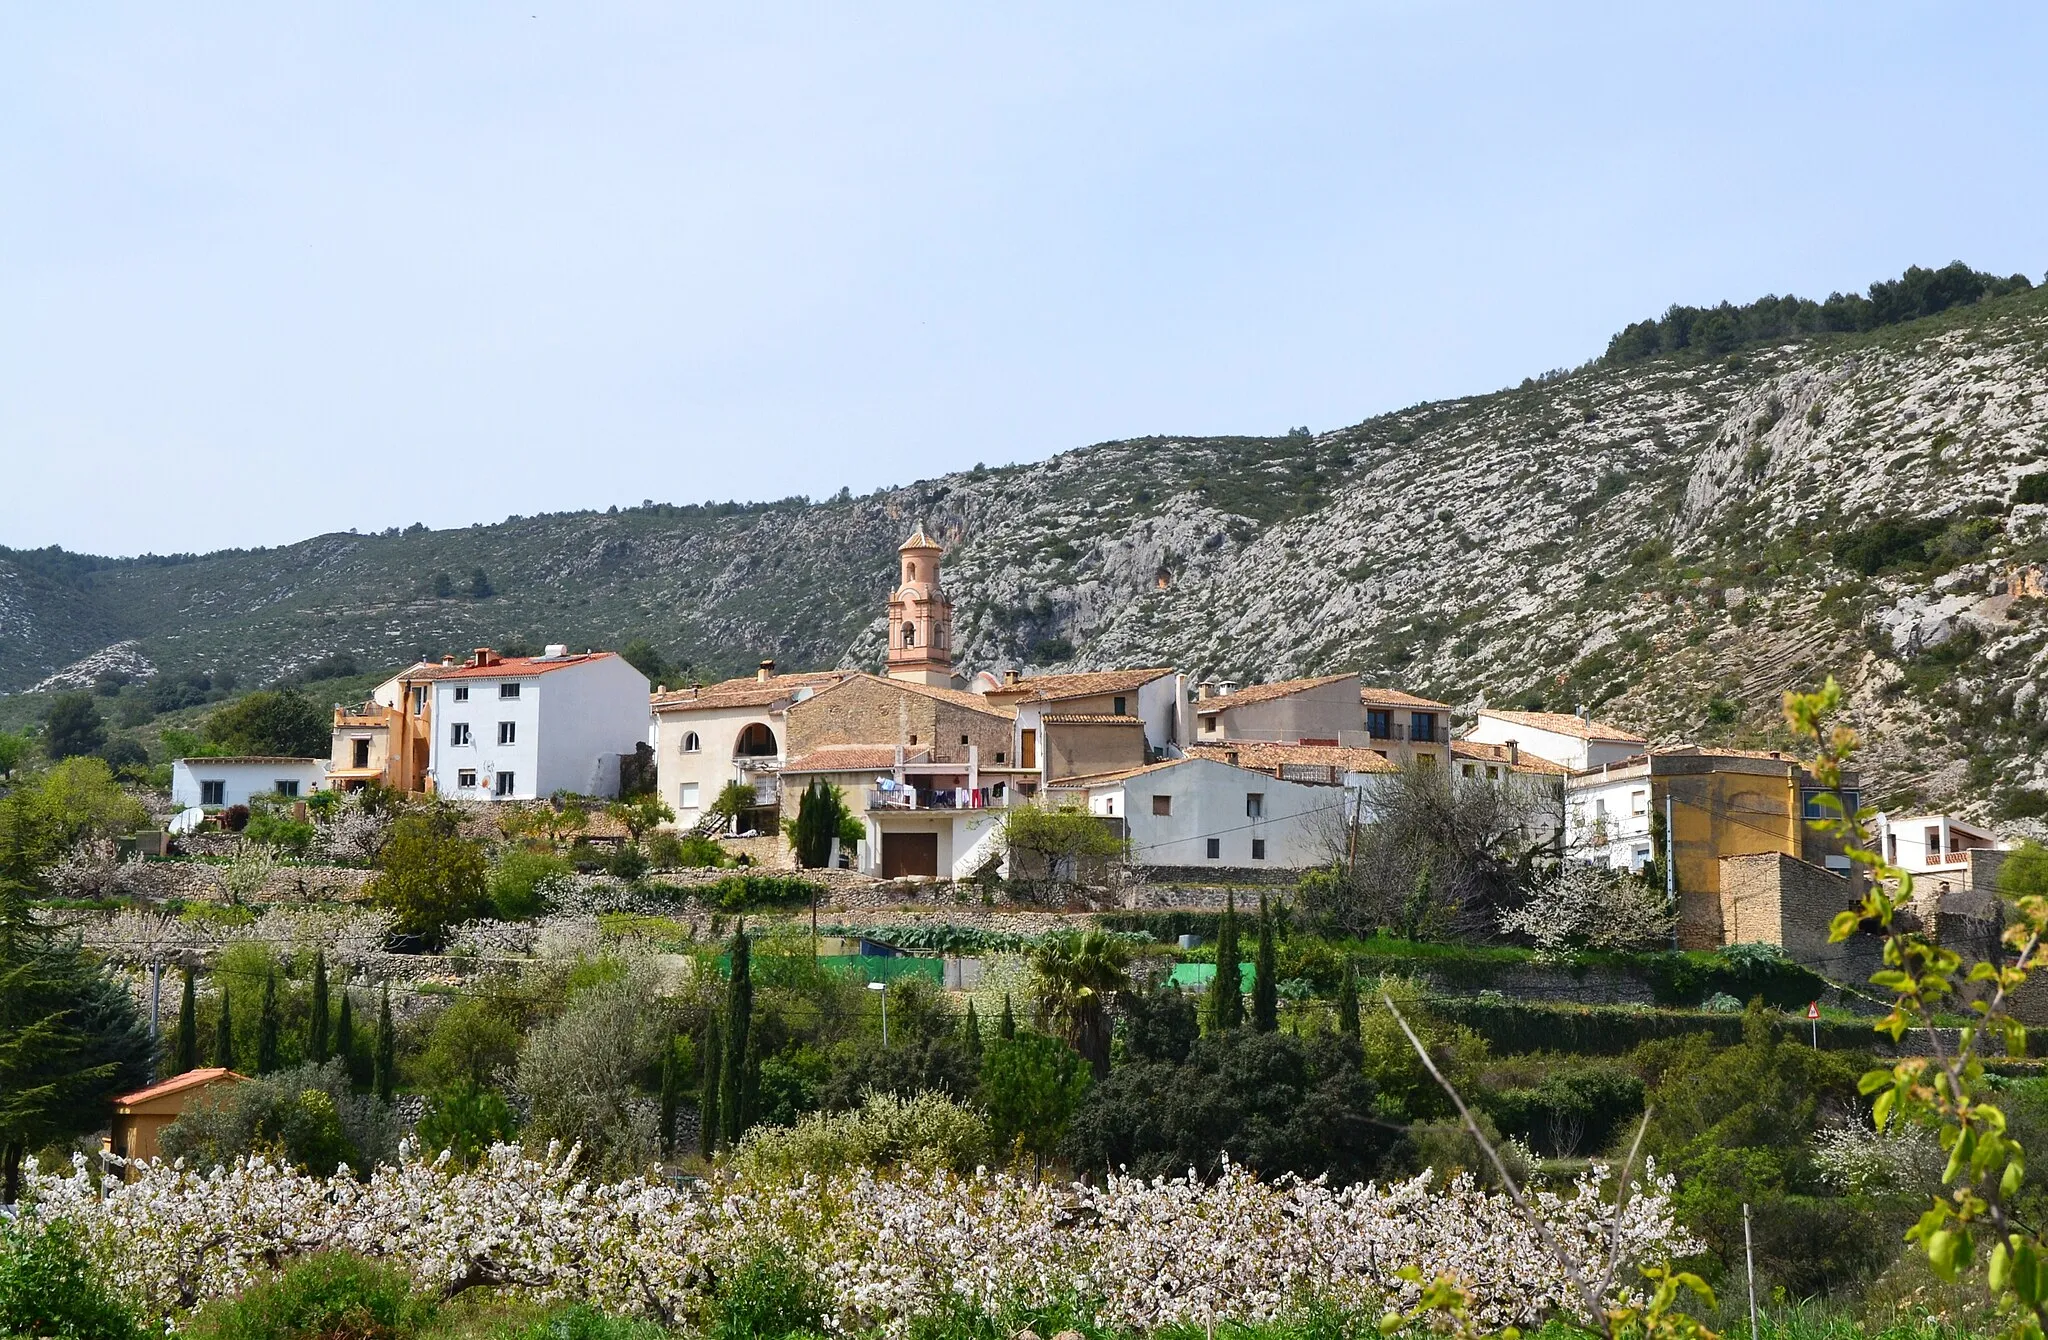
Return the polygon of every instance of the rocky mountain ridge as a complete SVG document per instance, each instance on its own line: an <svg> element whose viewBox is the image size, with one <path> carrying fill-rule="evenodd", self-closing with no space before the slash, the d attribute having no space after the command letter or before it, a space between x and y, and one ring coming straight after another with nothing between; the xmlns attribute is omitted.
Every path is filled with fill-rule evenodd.
<svg viewBox="0 0 2048 1340"><path fill-rule="evenodd" d="M959 659L976 668L1176 663L1200 675L1249 681L1347 668L1455 702L1583 707L1666 740L1772 741L1780 692L1838 674L1873 742L1871 792L1883 799L2025 815L2048 809L2038 682L2048 650L2048 504L2014 500L2022 478L2048 465L2048 292L2018 293L1866 334L1806 337L1714 356L1677 355L1586 369L1496 393L1416 406L1331 433L1270 438L1155 438L1099 444L1028 465L966 471L858 498L552 515L448 531L322 536L294 546L173 560L99 560L49 551L0 553L0 686L19 691L97 675L234 666L246 686L345 652L368 666L489 642L612 645L640 635L709 678L772 655L785 666L879 663L895 545L917 519L945 538Z"/></svg>

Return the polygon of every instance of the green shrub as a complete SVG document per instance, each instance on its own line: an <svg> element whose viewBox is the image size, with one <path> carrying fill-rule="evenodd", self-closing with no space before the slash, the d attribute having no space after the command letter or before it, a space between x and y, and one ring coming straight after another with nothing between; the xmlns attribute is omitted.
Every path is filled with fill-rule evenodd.
<svg viewBox="0 0 2048 1340"><path fill-rule="evenodd" d="M855 1112L805 1114L791 1127L755 1127L746 1134L734 1156L734 1166L751 1177L795 1177L807 1173L827 1174L850 1167L898 1164L970 1172L988 1157L991 1141L989 1123L981 1114L935 1091L907 1097L870 1091Z"/></svg>
<svg viewBox="0 0 2048 1340"><path fill-rule="evenodd" d="M822 885L794 876L746 874L730 876L700 887L696 893L705 903L728 912L749 912L765 908L805 905L826 892Z"/></svg>
<svg viewBox="0 0 2048 1340"><path fill-rule="evenodd" d="M627 843L616 846L605 862L606 873L630 881L637 881L649 870L650 863L647 857L636 844Z"/></svg>
<svg viewBox="0 0 2048 1340"><path fill-rule="evenodd" d="M671 830L663 829L651 834L646 843L646 850L651 866L659 869L715 868L725 863L724 851L716 840L693 833L679 834Z"/></svg>
<svg viewBox="0 0 2048 1340"><path fill-rule="evenodd" d="M2012 500L2014 504L2035 504L2048 503L2048 471L2037 471L2021 477L2015 490Z"/></svg>
<svg viewBox="0 0 2048 1340"><path fill-rule="evenodd" d="M341 1252L318 1254L287 1266L279 1276L250 1286L235 1298L211 1304L199 1314L190 1332L198 1340L406 1340L433 1316L433 1301L413 1291L410 1279L398 1268Z"/></svg>
<svg viewBox="0 0 2048 1340"><path fill-rule="evenodd" d="M249 840L296 854L304 854L309 848L316 833L312 823L294 819L290 813L271 806L261 806L252 809L243 830L245 837Z"/></svg>
<svg viewBox="0 0 2048 1340"><path fill-rule="evenodd" d="M719 1283L707 1332L708 1340L783 1340L787 1337L817 1334L823 1327L824 1296L817 1279L776 1249L762 1252Z"/></svg>
<svg viewBox="0 0 2048 1340"><path fill-rule="evenodd" d="M1641 1079L1617 1064L1596 1062L1554 1071L1535 1086L1503 1089L1482 1097L1482 1104L1504 1133L1520 1138L1544 1154L1566 1157L1605 1150L1643 1110L1644 1088Z"/></svg>
<svg viewBox="0 0 2048 1340"><path fill-rule="evenodd" d="M0 1228L0 1336L51 1337L55 1340L139 1340L143 1332L131 1311L105 1284L80 1248L74 1228L63 1221L41 1224L17 1217Z"/></svg>
<svg viewBox="0 0 2048 1340"><path fill-rule="evenodd" d="M566 886L573 872L569 862L554 852L515 847L504 852L490 870L489 895L495 915L502 920L522 920L536 916L547 910L554 895Z"/></svg>

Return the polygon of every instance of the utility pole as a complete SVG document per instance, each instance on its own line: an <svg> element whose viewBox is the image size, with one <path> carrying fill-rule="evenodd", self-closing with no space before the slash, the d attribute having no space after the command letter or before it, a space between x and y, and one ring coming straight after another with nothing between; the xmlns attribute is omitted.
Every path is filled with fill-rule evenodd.
<svg viewBox="0 0 2048 1340"><path fill-rule="evenodd" d="M1746 1269L1748 1289L1749 1317L1749 1340L1757 1340L1757 1317L1750 1207L1746 1201L1743 1206Z"/></svg>
<svg viewBox="0 0 2048 1340"><path fill-rule="evenodd" d="M160 1029L161 961L153 961L150 966L151 986L151 1002L150 1035L153 1041L159 1037Z"/></svg>

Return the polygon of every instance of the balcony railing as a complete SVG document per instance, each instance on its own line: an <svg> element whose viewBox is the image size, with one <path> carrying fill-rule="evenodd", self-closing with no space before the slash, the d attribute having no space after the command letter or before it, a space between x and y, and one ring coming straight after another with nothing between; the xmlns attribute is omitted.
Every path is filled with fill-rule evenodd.
<svg viewBox="0 0 2048 1340"><path fill-rule="evenodd" d="M871 811L951 811L1008 807L1009 793L998 796L992 794L990 788L981 788L978 796L967 788L933 789L920 791L909 786L891 790L869 787L866 791L865 808Z"/></svg>

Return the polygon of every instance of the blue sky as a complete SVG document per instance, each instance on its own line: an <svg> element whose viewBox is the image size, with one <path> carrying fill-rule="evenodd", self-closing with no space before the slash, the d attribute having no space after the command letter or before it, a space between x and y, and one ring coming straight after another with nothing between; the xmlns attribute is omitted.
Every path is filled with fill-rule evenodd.
<svg viewBox="0 0 2048 1340"><path fill-rule="evenodd" d="M1613 329L1671 303L1859 288L1917 262L2043 274L2048 11L2033 4L1651 5L555 5L8 6L0 24L0 544L128 553L281 543L327 530L468 522L611 503L829 495L1149 433L1260 433L1331 428L1421 400L1488 390L1598 354Z"/></svg>

